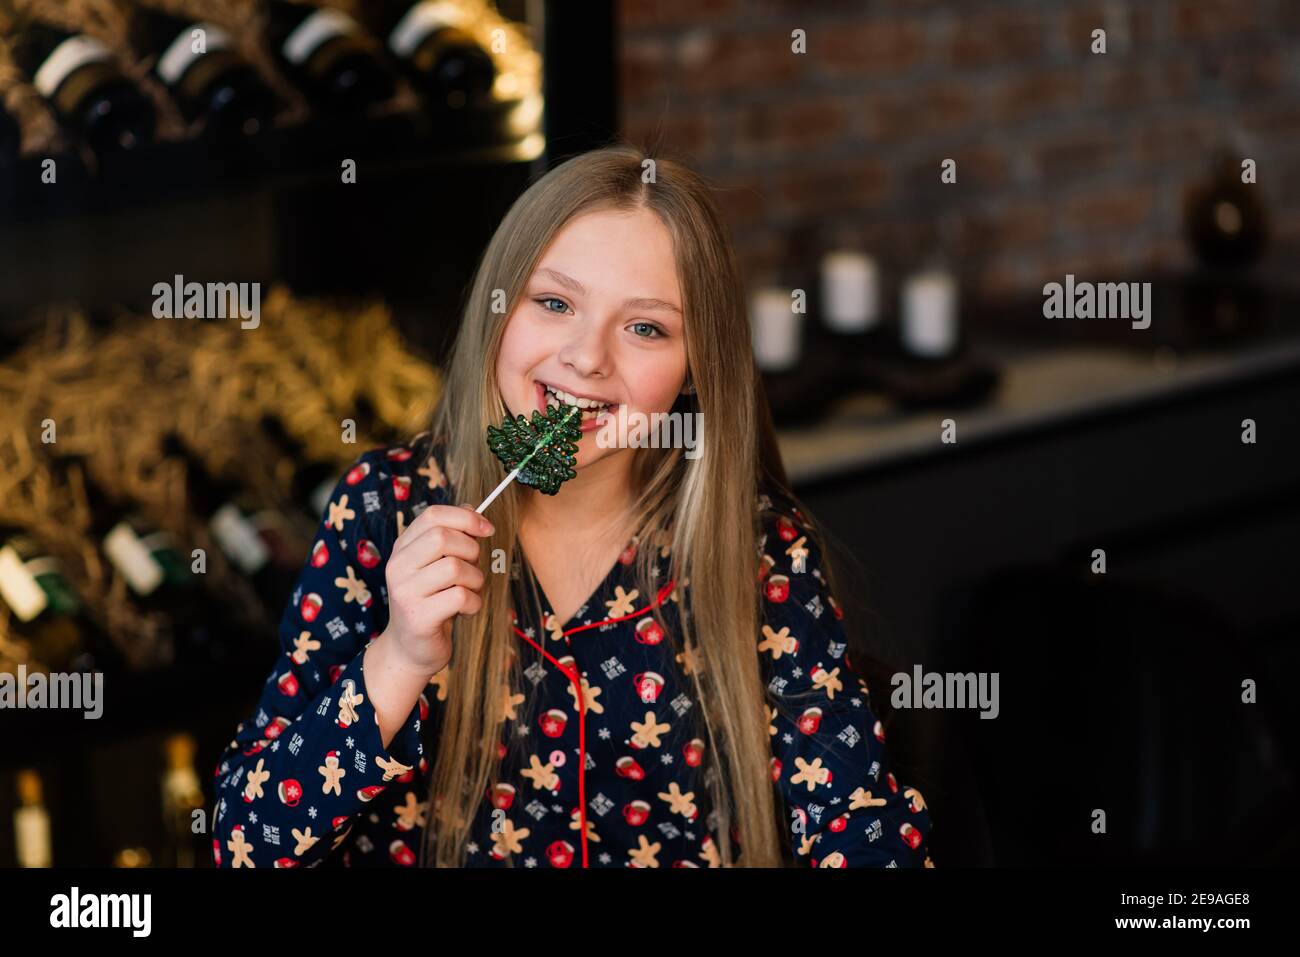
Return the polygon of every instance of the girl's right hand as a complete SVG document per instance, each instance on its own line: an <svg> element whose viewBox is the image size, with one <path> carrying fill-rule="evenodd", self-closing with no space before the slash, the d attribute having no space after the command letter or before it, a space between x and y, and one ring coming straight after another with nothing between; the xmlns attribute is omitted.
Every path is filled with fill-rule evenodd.
<svg viewBox="0 0 1300 957"><path fill-rule="evenodd" d="M479 566L480 549L478 539L493 534L493 525L468 506L432 505L425 508L396 540L385 569L389 601L389 622L382 636L392 644L390 650L398 663L410 670L435 675L447 665L452 656L451 632L453 616L477 614L483 604L479 593L486 578Z"/></svg>

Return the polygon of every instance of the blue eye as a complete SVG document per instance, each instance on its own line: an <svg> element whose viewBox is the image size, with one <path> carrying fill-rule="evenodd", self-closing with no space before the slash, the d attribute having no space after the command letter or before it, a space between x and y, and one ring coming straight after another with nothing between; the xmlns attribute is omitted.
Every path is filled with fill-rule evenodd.
<svg viewBox="0 0 1300 957"><path fill-rule="evenodd" d="M551 302L560 303L567 310L567 304L561 299L554 297L544 297L533 300L543 305L543 308L547 311L556 312L545 307L545 304Z"/></svg>
<svg viewBox="0 0 1300 957"><path fill-rule="evenodd" d="M636 322L633 327L644 327L651 330L655 335L644 336L638 335L641 338L659 338L664 336L663 331L657 326L652 323L644 322Z"/></svg>

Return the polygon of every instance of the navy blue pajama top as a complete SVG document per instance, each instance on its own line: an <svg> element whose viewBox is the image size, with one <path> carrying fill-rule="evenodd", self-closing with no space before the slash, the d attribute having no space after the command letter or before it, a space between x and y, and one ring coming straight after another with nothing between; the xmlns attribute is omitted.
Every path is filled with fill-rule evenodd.
<svg viewBox="0 0 1300 957"><path fill-rule="evenodd" d="M428 811L429 769L447 688L436 675L386 749L361 667L365 645L387 625L386 562L396 537L428 504L451 504L442 445L427 445L427 433L412 444L369 450L339 479L280 625L280 650L253 715L241 724L216 765L214 860L218 867L415 866ZM479 808L466 850L470 867L720 867L719 837L704 777L713 763L697 725L691 652L678 652L676 606L690 591L662 576L655 594L641 594L631 579L637 547L669 547L632 541L591 597L569 622L559 623L544 605L540 619L513 569L513 623L524 681L510 696L502 720L501 771ZM772 776L791 835L793 865L821 867L929 867L930 816L921 793L895 780L865 681L849 666L840 610L820 574L820 550L793 504L771 487L756 502L763 528L756 583L762 593L763 625L754 640L764 679L781 707L768 704ZM669 627L666 635L648 612L656 604Z"/></svg>

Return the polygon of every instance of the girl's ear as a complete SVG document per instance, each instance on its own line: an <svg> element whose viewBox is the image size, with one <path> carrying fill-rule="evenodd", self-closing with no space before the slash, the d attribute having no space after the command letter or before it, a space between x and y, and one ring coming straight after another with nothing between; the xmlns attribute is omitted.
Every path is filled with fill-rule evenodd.
<svg viewBox="0 0 1300 957"><path fill-rule="evenodd" d="M695 393L695 388L689 376L688 375L684 386L680 394L685 395L691 395Z"/></svg>

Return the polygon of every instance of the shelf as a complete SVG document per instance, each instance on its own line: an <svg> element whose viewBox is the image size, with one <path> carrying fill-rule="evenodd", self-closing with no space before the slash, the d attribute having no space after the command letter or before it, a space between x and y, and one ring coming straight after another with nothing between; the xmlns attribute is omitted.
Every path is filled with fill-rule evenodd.
<svg viewBox="0 0 1300 957"><path fill-rule="evenodd" d="M154 144L107 159L95 170L77 152L56 155L57 184L42 184L42 165L49 156L25 156L12 166L0 166L0 222L33 223L56 218L126 212L148 206L249 191L278 192L340 181L342 160L356 160L359 178L377 178L411 170L532 162L544 153L544 142L539 133L539 101L520 100L494 104L490 109L432 112L395 112L355 118L315 117L303 123L273 128L257 136L223 146L202 137Z"/></svg>

